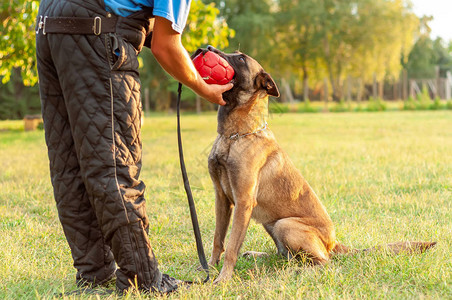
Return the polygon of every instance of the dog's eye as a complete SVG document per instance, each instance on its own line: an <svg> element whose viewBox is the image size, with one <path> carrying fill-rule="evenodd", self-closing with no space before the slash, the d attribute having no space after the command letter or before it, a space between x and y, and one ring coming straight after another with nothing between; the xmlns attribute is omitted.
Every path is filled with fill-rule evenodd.
<svg viewBox="0 0 452 300"><path fill-rule="evenodd" d="M242 56L240 56L239 59L239 61L243 62L244 64L245 62L245 58Z"/></svg>

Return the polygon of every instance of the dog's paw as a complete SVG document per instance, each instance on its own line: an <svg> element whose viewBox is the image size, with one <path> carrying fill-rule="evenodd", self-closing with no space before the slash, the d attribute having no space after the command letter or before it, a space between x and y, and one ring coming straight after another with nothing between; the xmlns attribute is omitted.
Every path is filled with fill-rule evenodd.
<svg viewBox="0 0 452 300"><path fill-rule="evenodd" d="M269 256L269 254L264 252L248 251L244 253L243 252L242 256L248 258L253 258L264 257Z"/></svg>
<svg viewBox="0 0 452 300"><path fill-rule="evenodd" d="M231 279L232 278L232 274L228 274L220 273L218 277L213 281L213 284L216 284L225 283Z"/></svg>

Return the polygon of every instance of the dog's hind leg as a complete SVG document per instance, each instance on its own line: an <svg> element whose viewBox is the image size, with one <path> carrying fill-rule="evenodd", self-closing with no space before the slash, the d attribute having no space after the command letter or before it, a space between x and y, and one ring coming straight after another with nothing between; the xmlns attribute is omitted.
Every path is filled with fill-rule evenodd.
<svg viewBox="0 0 452 300"><path fill-rule="evenodd" d="M274 223L270 223L266 224L263 224L263 226L267 232L271 237L275 243L277 247L278 253L284 256L287 256L287 250L281 242L277 240L273 233L273 229ZM241 256L248 257L252 257L254 258L268 256L268 253L265 252L247 251Z"/></svg>
<svg viewBox="0 0 452 300"><path fill-rule="evenodd" d="M265 224L263 226L267 232L273 240L276 246L278 254L279 254L285 257L292 258L290 253L289 253L287 248L282 241L278 239L274 232L274 230L275 222L271 223Z"/></svg>
<svg viewBox="0 0 452 300"><path fill-rule="evenodd" d="M303 218L292 217L279 220L274 224L271 235L275 241L279 252L290 259L294 255L301 253L307 254L314 264L320 264L322 265L328 262L330 257L329 252L324 241L321 237L322 233L318 229L303 222Z"/></svg>

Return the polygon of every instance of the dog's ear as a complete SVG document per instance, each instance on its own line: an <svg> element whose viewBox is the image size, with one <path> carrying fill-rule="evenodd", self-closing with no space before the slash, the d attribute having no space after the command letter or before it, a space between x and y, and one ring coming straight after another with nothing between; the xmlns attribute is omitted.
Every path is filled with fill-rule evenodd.
<svg viewBox="0 0 452 300"><path fill-rule="evenodd" d="M263 71L257 75L256 79L257 87L266 90L267 94L271 96L278 97L280 96L279 91L274 81L271 76L267 73Z"/></svg>

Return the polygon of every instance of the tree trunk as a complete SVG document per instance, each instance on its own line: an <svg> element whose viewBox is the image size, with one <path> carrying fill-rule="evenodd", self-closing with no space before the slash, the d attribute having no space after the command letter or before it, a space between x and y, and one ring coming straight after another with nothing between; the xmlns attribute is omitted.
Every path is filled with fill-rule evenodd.
<svg viewBox="0 0 452 300"><path fill-rule="evenodd" d="M405 100L407 99L408 91L408 77L407 70L405 69L403 69L402 74L402 99Z"/></svg>
<svg viewBox="0 0 452 300"><path fill-rule="evenodd" d="M436 83L436 91L434 93L434 99L438 97L442 97L440 95L440 80L441 82L440 75L440 68L437 64L437 66L435 66Z"/></svg>
<svg viewBox="0 0 452 300"><path fill-rule="evenodd" d="M378 82L378 95L381 100L385 99L384 98L384 80L380 80L382 81Z"/></svg>
<svg viewBox="0 0 452 300"><path fill-rule="evenodd" d="M305 65L302 66L303 72L303 101L305 101L309 100L309 91L308 78L308 74L307 69Z"/></svg>
<svg viewBox="0 0 452 300"><path fill-rule="evenodd" d="M336 88L334 80L334 74L331 60L330 53L330 48L327 36L325 36L324 41L324 49L325 59L329 76L330 84L331 82L333 99L334 101L336 93Z"/></svg>
<svg viewBox="0 0 452 300"><path fill-rule="evenodd" d="M372 96L375 100L377 97L377 87L378 89L376 75L374 72L373 77L372 93Z"/></svg>
<svg viewBox="0 0 452 300"><path fill-rule="evenodd" d="M363 79L359 78L358 83L357 99L357 101L359 106L362 100L362 80Z"/></svg>
<svg viewBox="0 0 452 300"><path fill-rule="evenodd" d="M14 68L13 71L14 84L15 104L14 114L15 114L18 119L22 118L24 113L22 112L20 102L23 101L23 95L24 85L22 79L20 68Z"/></svg>
<svg viewBox="0 0 452 300"><path fill-rule="evenodd" d="M328 80L325 76L324 81L324 110L327 111L328 111L328 99L329 95L327 94L329 94L328 89Z"/></svg>
<svg viewBox="0 0 452 300"><path fill-rule="evenodd" d="M346 89L346 97L347 103L350 103L351 99L351 80L350 76L347 76Z"/></svg>

